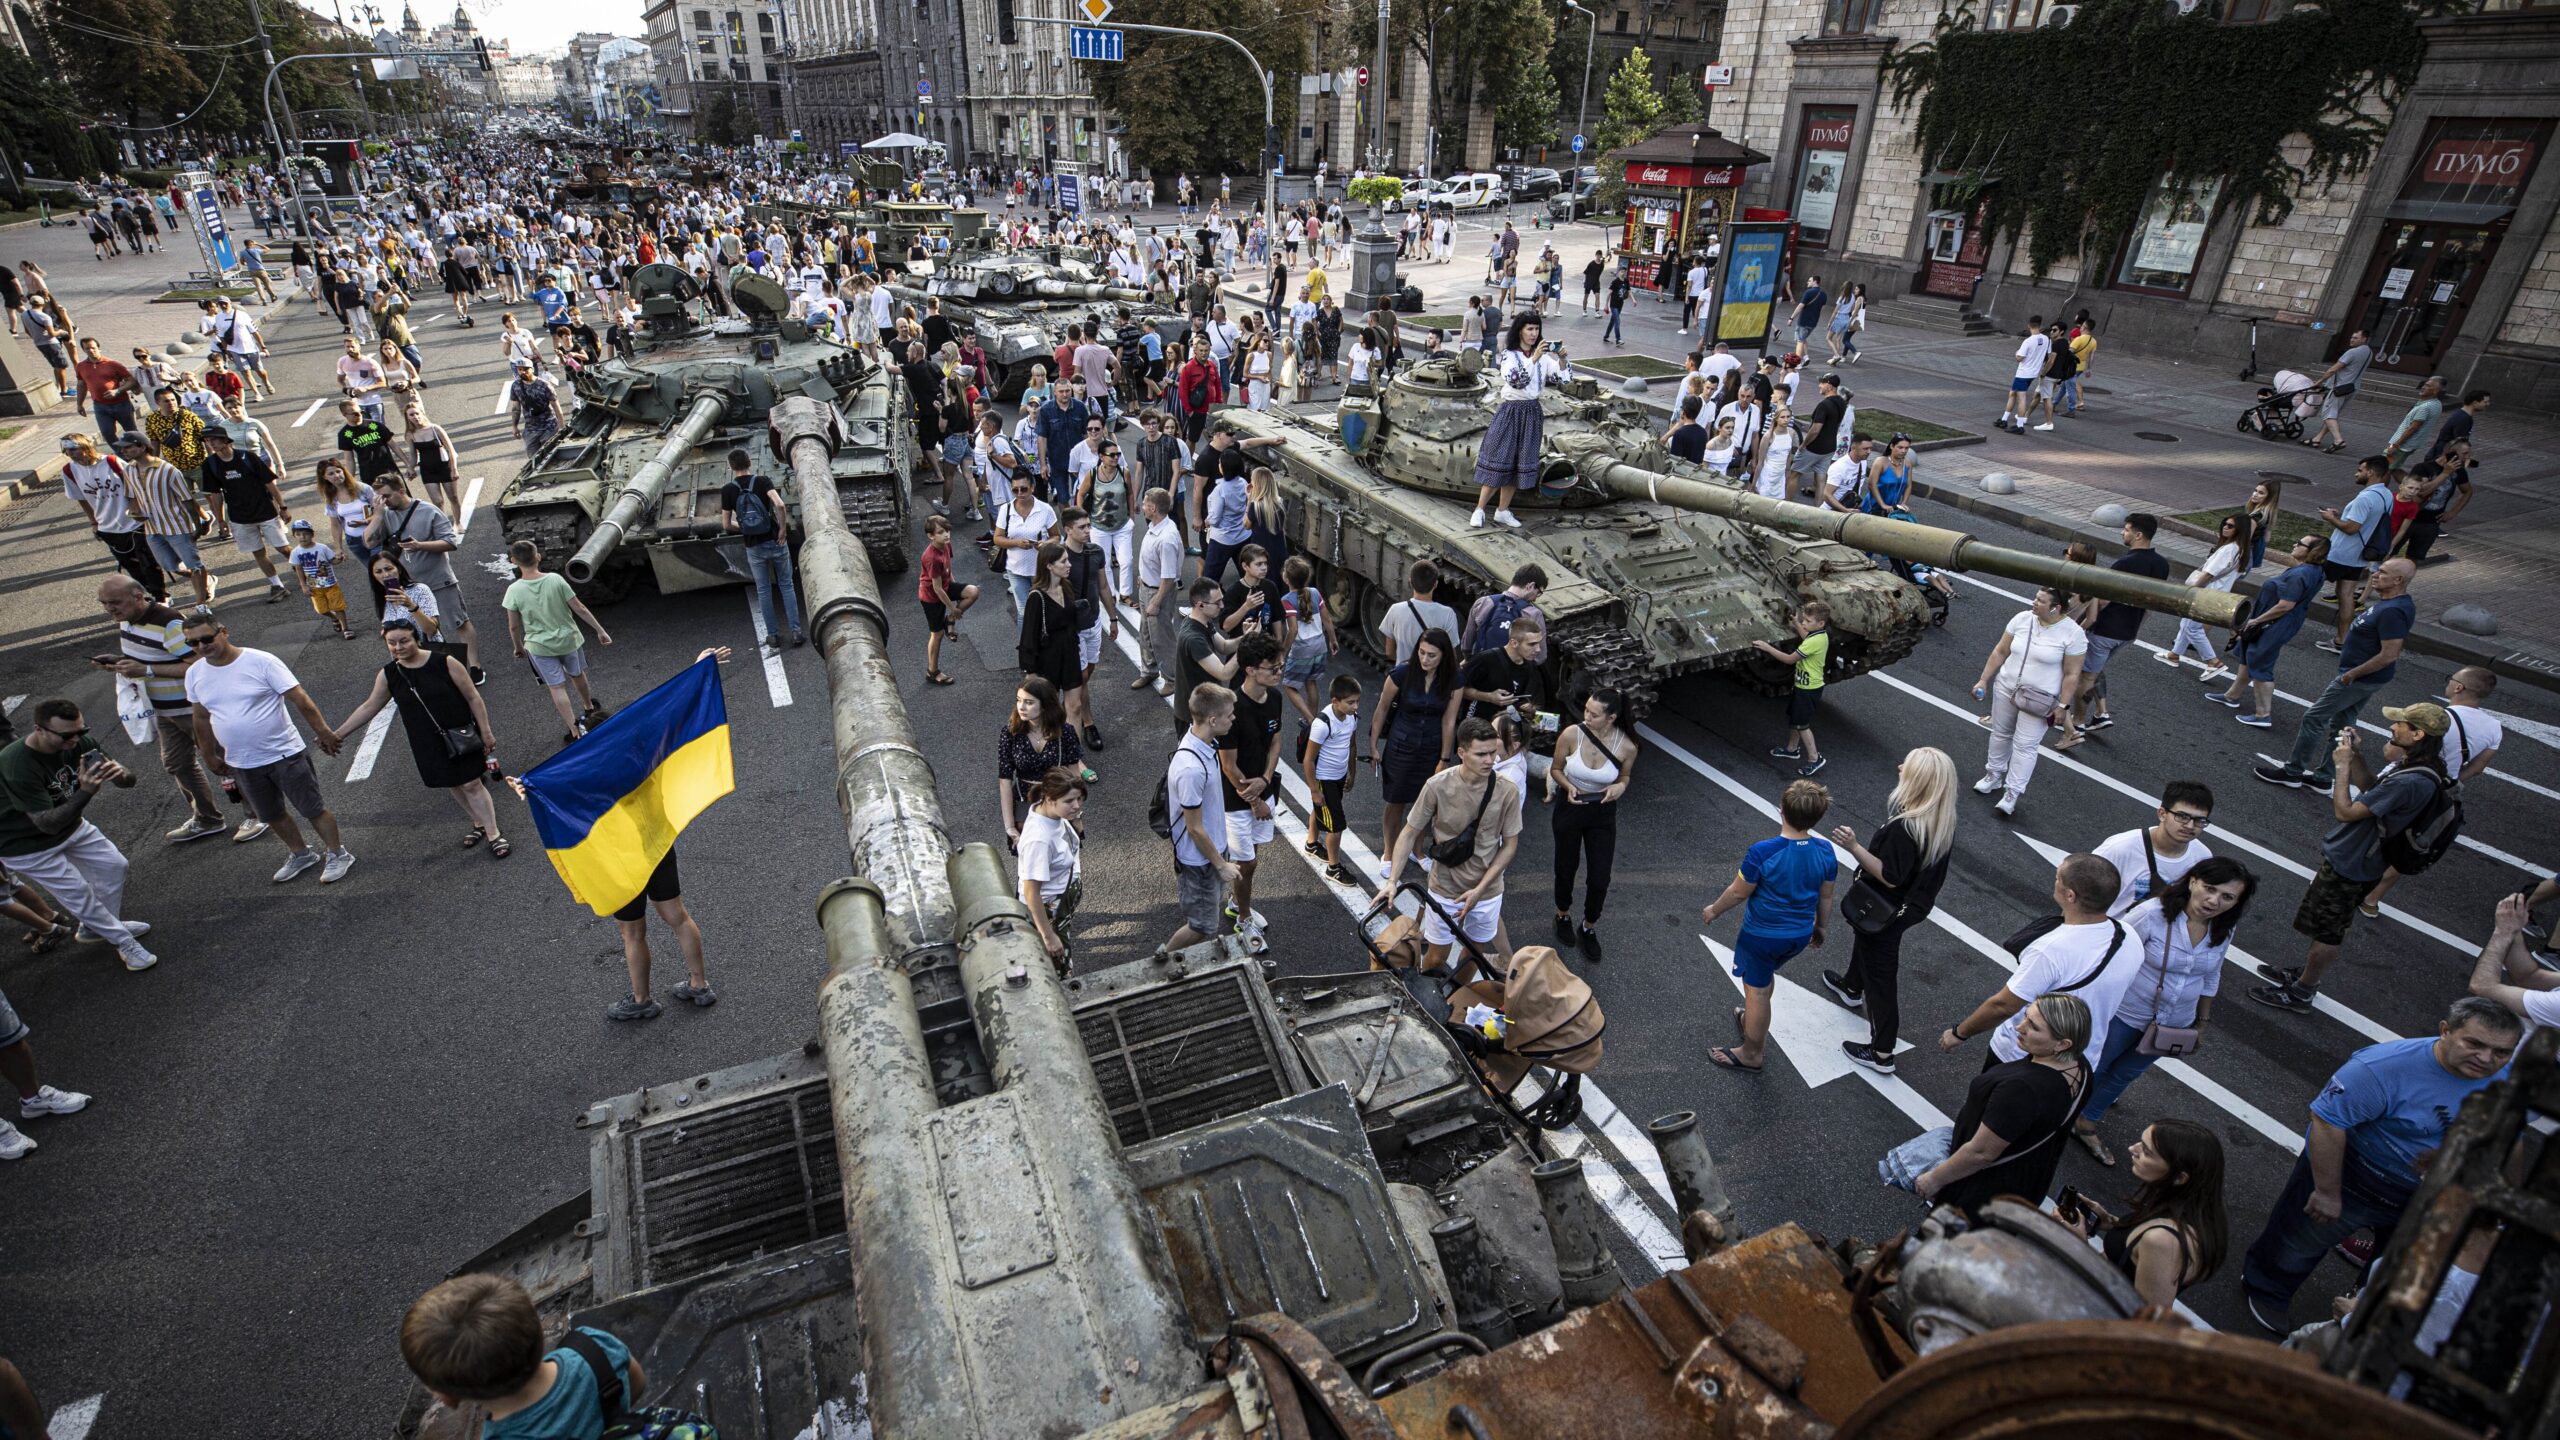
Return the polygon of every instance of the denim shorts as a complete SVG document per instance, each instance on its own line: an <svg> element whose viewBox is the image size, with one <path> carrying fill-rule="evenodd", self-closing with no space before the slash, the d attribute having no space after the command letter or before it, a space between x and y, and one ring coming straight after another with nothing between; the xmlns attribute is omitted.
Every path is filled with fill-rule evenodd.
<svg viewBox="0 0 2560 1440"><path fill-rule="evenodd" d="M153 533L146 537L153 559L165 570L203 571L205 567L193 538L186 535L165 535Z"/></svg>
<svg viewBox="0 0 2560 1440"><path fill-rule="evenodd" d="M1179 908L1185 923L1201 935L1215 935L1220 931L1227 891L1215 868L1209 865L1191 866L1176 861Z"/></svg>
<svg viewBox="0 0 2560 1440"><path fill-rule="evenodd" d="M2125 645L2128 641L2104 637L2090 636L2087 641L2087 651L2084 660L2083 677L2094 677L2103 673L2113 654Z"/></svg>
<svg viewBox="0 0 2560 1440"><path fill-rule="evenodd" d="M14 1010L4 993L0 993L0 1050L15 1045L26 1039L31 1031Z"/></svg>

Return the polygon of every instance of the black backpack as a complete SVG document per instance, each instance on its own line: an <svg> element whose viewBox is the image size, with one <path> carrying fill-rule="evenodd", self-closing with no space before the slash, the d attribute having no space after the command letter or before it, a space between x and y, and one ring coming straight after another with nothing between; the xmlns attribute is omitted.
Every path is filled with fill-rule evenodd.
<svg viewBox="0 0 2560 1440"><path fill-rule="evenodd" d="M1161 839L1172 841L1176 832L1176 820L1169 796L1170 758L1166 772L1160 776L1149 803L1148 814L1149 828ZM1176 757L1183 752L1177 746Z"/></svg>
<svg viewBox="0 0 2560 1440"><path fill-rule="evenodd" d="M2432 794L2400 830L2382 836L2379 849L2384 859L2403 875L2417 874L2433 865L2454 847L2463 827L2461 783L2425 766L2410 766L2409 771L2428 776Z"/></svg>

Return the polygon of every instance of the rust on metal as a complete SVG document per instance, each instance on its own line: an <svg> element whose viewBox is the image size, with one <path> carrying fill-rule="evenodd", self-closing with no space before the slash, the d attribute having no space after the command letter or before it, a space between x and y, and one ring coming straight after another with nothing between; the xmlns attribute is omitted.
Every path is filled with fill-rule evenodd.
<svg viewBox="0 0 2560 1440"><path fill-rule="evenodd" d="M1755 1314L1745 1313L1738 1316L1720 1337L1720 1343L1780 1394L1793 1395L1802 1385L1808 1358L1804 1349L1760 1320Z"/></svg>
<svg viewBox="0 0 2560 1440"><path fill-rule="evenodd" d="M1719 1440L1831 1440L1834 1426L1808 1412L1801 1402L1772 1388L1752 1365L1717 1339L1708 1339L1696 1347L1674 1381L1674 1393L1696 1428L1692 1433L1714 1436Z"/></svg>
<svg viewBox="0 0 2560 1440"><path fill-rule="evenodd" d="M1238 1319L1231 1334L1248 1343L1248 1351L1263 1367L1263 1384L1273 1408L1276 1433L1285 1439L1291 1433L1281 1424L1286 1414L1309 1402L1318 1407L1343 1440L1400 1440L1398 1430L1338 1359L1304 1326L1284 1315L1269 1313Z"/></svg>
<svg viewBox="0 0 2560 1440"><path fill-rule="evenodd" d="M2388 1304L2413 1313L2424 1311L2433 1304L2437 1276L2446 1271L2464 1239L2478 1201L2468 1187L2455 1182L2436 1192L2409 1230L2411 1236L2386 1298Z"/></svg>

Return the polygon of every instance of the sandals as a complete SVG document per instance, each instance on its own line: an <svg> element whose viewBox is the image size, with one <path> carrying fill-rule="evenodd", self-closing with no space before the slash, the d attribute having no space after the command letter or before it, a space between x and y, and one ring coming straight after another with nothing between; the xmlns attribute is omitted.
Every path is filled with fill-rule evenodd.
<svg viewBox="0 0 2560 1440"><path fill-rule="evenodd" d="M1710 1061L1720 1067L1749 1074L1759 1074L1764 1066L1747 1064L1740 1061L1735 1047L1712 1047L1706 1052Z"/></svg>
<svg viewBox="0 0 2560 1440"><path fill-rule="evenodd" d="M493 860L502 860L509 857L512 852L511 842L503 836L489 836L488 841L488 853Z"/></svg>
<svg viewBox="0 0 2560 1440"><path fill-rule="evenodd" d="M2119 1163L2095 1128L2082 1129L2075 1126L2072 1137L2102 1166L2113 1168Z"/></svg>
<svg viewBox="0 0 2560 1440"><path fill-rule="evenodd" d="M467 850L478 846L487 836L484 828L474 825L461 841L461 847Z"/></svg>
<svg viewBox="0 0 2560 1440"><path fill-rule="evenodd" d="M950 685L956 683L955 678L940 670L928 671L925 678L929 683L939 685Z"/></svg>

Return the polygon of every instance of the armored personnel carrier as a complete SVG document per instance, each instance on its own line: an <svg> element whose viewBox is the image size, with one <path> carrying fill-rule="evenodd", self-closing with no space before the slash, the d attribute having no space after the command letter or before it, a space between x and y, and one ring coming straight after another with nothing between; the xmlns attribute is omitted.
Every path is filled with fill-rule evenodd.
<svg viewBox="0 0 2560 1440"><path fill-rule="evenodd" d="M1952 569L1977 568L2203 618L2233 609L2203 592L1994 547L1931 527L1771 500L1667 453L1649 416L1585 378L1549 385L1542 401L1546 451L1539 488L1516 497L1522 527L1470 527L1476 458L1493 412L1481 354L1467 350L1408 365L1372 397L1345 397L1330 426L1290 413L1225 410L1217 419L1244 436L1279 436L1292 553L1310 557L1350 641L1376 655L1378 624L1405 590L1410 563L1429 557L1443 572L1442 598L1463 613L1477 596L1505 588L1520 565L1535 561L1550 577L1542 599L1558 696L1599 684L1617 688L1641 714L1669 678L1715 670L1771 695L1791 686L1790 669L1755 650L1753 640L1791 643L1790 613L1817 598L1830 608L1830 680L1889 666L1916 646L1931 617L1920 590L1876 558L1881 555Z"/></svg>
<svg viewBox="0 0 2560 1440"><path fill-rule="evenodd" d="M936 299L953 323L972 330L995 372L992 393L1002 400L1018 399L1027 383L1031 364L1050 364L1065 325L1089 321L1102 326L1104 346L1117 348L1119 309L1130 308L1133 322L1153 329L1164 338L1168 357L1181 354L1191 329L1187 315L1150 299L1143 289L1108 283L1096 269L1080 261L1013 255L986 255L955 262L923 284L892 284L890 293L921 308Z"/></svg>
<svg viewBox="0 0 2560 1440"><path fill-rule="evenodd" d="M730 292L744 317L703 325L692 316L695 283L677 267L657 263L635 271L629 284L644 313L636 357L591 364L574 379L576 405L560 432L501 493L498 508L505 537L537 541L591 604L619 599L645 574L667 593L749 581L742 542L723 527L720 503L730 449L755 446L776 404L790 396L815 396L833 418L842 440L830 462L829 481L876 571L895 575L906 567L907 476L913 463L913 427L904 421L905 389L876 364L787 316L787 295L772 281L744 272L733 277ZM778 479L796 532L804 501L797 476Z"/></svg>
<svg viewBox="0 0 2560 1440"><path fill-rule="evenodd" d="M549 1329L593 1325L623 1338L649 1379L640 1403L681 1406L734 1437L908 1440L1553 1440L1557 1437L1753 1437L1757 1440L2432 1440L2551 1433L2560 1332L2533 1321L2553 1303L2555 1166L2517 1160L2538 1115L2560 1108L2560 1033L2537 1036L2504 1080L2468 1103L2327 1361L2147 1318L2130 1284L2072 1231L2025 1203L1937 1209L1885 1244L1825 1240L1792 1221L1745 1232L1690 1112L1648 1126L1671 1195L1680 1238L1660 1278L1629 1288L1600 1230L1580 1158L1531 1163L1524 1133L1487 1096L1405 974L1365 971L1273 981L1229 939L1172 954L1096 955L1064 976L1049 963L1000 855L981 843L955 851L890 667L883 593L827 482L844 438L830 406L798 395L776 405L767 432L805 495L802 563L824 666L851 873L817 898L828 955L815 1040L779 1057L639 1091L588 1109L591 1187L457 1269L511 1274L538 1296ZM2440 1345L2421 1340L2467 1235L2503 1232L2469 1309ZM413 1391L392 1429L405 1440L473 1440L483 1418Z"/></svg>

